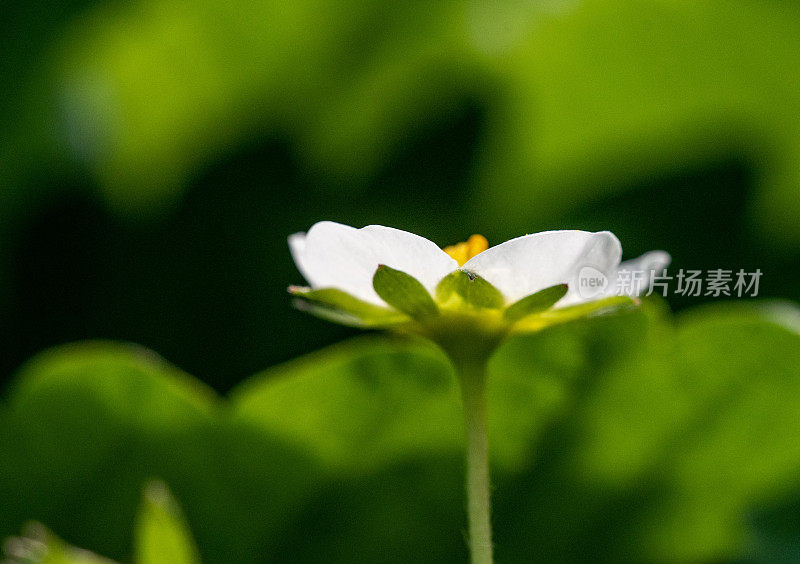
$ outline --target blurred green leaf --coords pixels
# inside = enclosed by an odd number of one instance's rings
[[[141,505],[137,517],[135,552],[135,563],[140,564],[184,564],[199,563],[199,555],[178,505],[163,482],[154,479],[146,485]],[[9,538],[4,544],[4,550],[8,559],[3,561],[12,564],[113,564],[111,560],[96,555],[88,551],[68,545],[39,523],[29,523],[25,528],[23,536]]]
[[[166,562],[177,564],[192,564],[201,562],[187,524],[177,503],[163,482],[155,480],[146,485],[142,505],[137,516],[136,539],[136,564],[162,564]]]
[[[112,561],[85,550],[71,546],[63,541],[42,525],[38,523],[30,523],[25,526],[23,536],[6,539],[3,547],[5,554],[4,564],[114,564]]]
[[[783,494],[795,483],[800,456],[797,446],[800,435],[800,351],[798,334],[741,311],[726,312],[724,308],[710,308],[685,317],[675,331],[659,329],[644,346],[611,367],[599,367],[573,407],[574,412],[551,429],[550,460],[534,472],[531,485],[556,470],[563,481],[555,491],[544,491],[538,486],[528,486],[524,504],[531,508],[528,514],[536,523],[535,537],[554,534],[550,522],[568,523],[546,554],[561,558],[568,551],[608,550],[610,559],[697,561],[734,559],[748,548],[746,517],[751,508]],[[524,554],[528,546],[519,546],[517,555]],[[604,533],[615,536],[613,541],[603,540]],[[547,445],[541,455],[548,459]]]
[[[233,420],[245,422],[314,453],[325,465],[335,470],[361,473],[411,456],[438,455],[444,450],[459,453],[460,425],[458,394],[446,359],[431,346],[366,338],[357,340],[308,355],[252,378],[235,389],[230,397]]]
[[[98,344],[60,348],[34,359],[20,372],[2,419],[6,444],[0,446],[13,467],[0,482],[0,496],[8,502],[3,524],[14,532],[29,517],[46,522],[73,544],[122,559],[128,552],[140,485],[150,476],[163,476],[180,498],[203,560],[249,562],[274,556],[291,561],[387,561],[456,562],[464,559],[461,416],[454,379],[442,353],[422,343],[364,337],[269,370],[245,382],[224,404],[152,355],[124,345]],[[747,516],[800,492],[800,335],[754,309],[708,307],[673,319],[648,306],[620,314],[580,320],[507,341],[490,364],[489,417],[498,557],[508,561],[653,561],[720,561],[747,556],[752,547]]]
[[[490,8],[475,2],[471,29],[477,49],[484,45],[488,65],[504,75],[510,95],[494,112],[479,182],[483,195],[475,208],[495,213],[491,220],[522,231],[532,222],[543,222],[585,198],[595,199],[659,175],[735,156],[748,161],[768,162],[756,181],[758,193],[749,217],[768,241],[800,241],[797,224],[800,171],[792,162],[797,160],[800,97],[793,85],[800,77],[800,8],[795,2],[714,2],[705,3],[596,0],[562,4],[548,12],[528,4],[525,27],[511,26],[491,36],[488,11],[504,14],[519,7],[511,1]],[[503,48],[485,48],[487,42],[502,42]]]
[[[63,169],[76,160],[93,172],[107,201],[124,214],[169,207],[199,169],[257,134],[284,133],[291,138],[306,171],[325,171],[354,185],[375,175],[423,124],[454,112],[464,99],[477,100],[488,120],[475,184],[480,192],[474,204],[488,227],[500,222],[512,233],[549,220],[567,208],[623,189],[647,178],[735,157],[760,164],[752,215],[767,240],[800,242],[797,202],[800,98],[797,93],[800,45],[800,10],[796,4],[777,0],[695,3],[644,0],[518,3],[443,2],[420,9],[414,3],[374,4],[304,0],[287,7],[278,3],[142,0],[131,6],[102,5],[55,34],[49,62],[34,69],[30,83],[16,94],[29,103],[0,144],[18,157],[1,163],[0,182],[13,188],[0,194],[8,207],[40,188],[29,182],[43,162]]]
[[[224,407],[206,387],[172,367],[156,355],[139,347],[109,343],[91,343],[61,347],[37,356],[21,370],[10,392],[8,408],[3,415],[4,442],[0,446],[6,463],[0,467],[0,500],[4,500],[0,535],[14,533],[29,518],[46,523],[72,544],[121,560],[133,552],[132,536],[142,485],[154,476],[163,477],[181,501],[201,552],[208,561],[253,561],[280,532],[283,521],[320,480],[320,473],[311,453],[301,452],[264,431],[227,420]],[[252,518],[253,504],[258,508],[258,519]],[[214,534],[219,526],[230,534]]]

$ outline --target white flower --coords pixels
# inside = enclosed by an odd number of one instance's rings
[[[373,225],[358,229],[325,220],[316,224],[306,233],[296,233],[289,237],[290,250],[300,271],[314,290],[334,288],[373,305],[388,306],[373,288],[373,277],[380,264],[403,272],[417,279],[430,294],[434,296],[438,283],[453,271],[460,270],[485,279],[502,293],[507,305],[544,289],[561,284],[568,284],[568,292],[557,302],[556,308],[607,298],[618,293],[615,284],[618,272],[630,273],[639,281],[634,291],[624,291],[628,296],[648,290],[652,272],[659,273],[669,264],[670,256],[662,251],[653,251],[631,261],[621,263],[622,248],[619,241],[610,231],[592,232],[573,230],[549,231],[522,236],[487,249],[484,238],[475,235],[466,243],[444,249],[418,235],[388,227]],[[585,290],[587,273],[594,273],[605,283],[590,293]]]
[[[336,288],[362,300],[379,305],[386,305],[374,290],[372,280],[378,266],[382,264],[407,273],[420,281],[431,294],[440,280],[458,267],[458,263],[434,243],[418,235],[389,227],[373,225],[359,229],[329,221],[316,222],[307,233],[297,233],[289,236],[289,245],[295,262],[312,289]]]

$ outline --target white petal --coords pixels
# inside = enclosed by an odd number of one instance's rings
[[[622,262],[619,266],[618,270],[641,271],[645,271],[649,274],[651,270],[656,271],[656,274],[661,274],[664,269],[671,263],[671,257],[667,252],[660,250],[655,250],[646,253],[635,259]]]
[[[315,224],[306,234],[299,233],[289,236],[289,246],[298,268],[312,288],[337,288],[363,300],[385,306],[372,287],[372,278],[379,264],[383,264],[416,277],[431,293],[442,278],[458,267],[457,262],[444,252],[434,243],[418,235],[388,227],[373,225],[358,229],[333,222],[324,221]]]
[[[304,252],[306,240],[306,233],[302,232],[298,232],[293,234],[288,237],[288,242],[292,256],[296,263],[299,264],[299,261],[302,254]]]
[[[635,259],[623,262],[618,266],[607,292],[610,295],[627,295],[633,297],[646,292],[649,288],[652,281],[652,277],[661,275],[663,271],[671,262],[671,256],[665,251],[658,250],[648,252]],[[634,284],[616,284],[620,279],[620,274],[624,270],[625,276],[637,282]]]
[[[575,230],[543,232],[516,238],[491,248],[470,259],[462,268],[480,275],[498,288],[510,303],[548,287],[564,282],[570,285],[570,294],[574,293],[579,271],[585,267],[596,269],[607,276],[615,271],[621,257],[621,246],[617,238],[608,231],[595,233]]]

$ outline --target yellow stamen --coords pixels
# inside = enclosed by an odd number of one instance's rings
[[[471,258],[488,249],[489,245],[487,239],[483,236],[478,234],[474,234],[465,242],[461,242],[455,245],[445,247],[443,250],[458,262],[459,266],[462,266]]]

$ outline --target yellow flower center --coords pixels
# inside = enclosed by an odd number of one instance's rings
[[[458,262],[459,266],[462,266],[471,258],[488,249],[489,245],[487,240],[484,236],[477,234],[473,234],[466,242],[462,242],[443,248],[444,252],[446,253]]]

